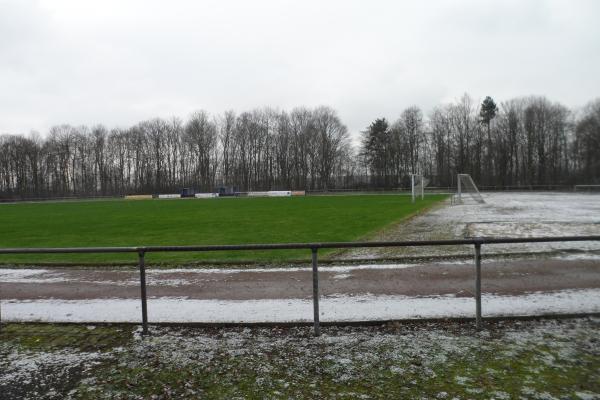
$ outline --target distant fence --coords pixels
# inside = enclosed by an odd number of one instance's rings
[[[575,191],[592,192],[600,192],[600,185],[575,185],[574,189]]]
[[[566,236],[564,237],[509,238],[476,238],[449,240],[410,241],[341,242],[290,243],[284,244],[256,244],[222,245],[177,246],[108,247],[56,248],[0,248],[0,254],[39,254],[76,253],[80,254],[101,253],[137,253],[140,279],[140,292],[143,334],[148,334],[148,324],[147,307],[145,254],[153,252],[196,252],[219,251],[268,250],[281,250],[304,249],[311,251],[312,266],[313,300],[313,310],[314,332],[315,336],[320,336],[319,304],[318,249],[325,249],[392,247],[468,245],[474,246],[475,254],[474,260],[475,268],[474,284],[475,288],[475,312],[476,326],[479,330],[482,325],[481,294],[481,249],[483,245],[492,244],[527,243],[562,242],[600,241],[600,236]]]
[[[30,202],[41,202],[64,201],[69,201],[92,200],[102,200],[121,199],[125,196],[121,195],[115,195],[111,196],[68,196],[46,197],[22,197],[24,198],[16,197],[0,197],[0,203],[7,203]]]
[[[571,192],[575,191],[600,192],[600,185],[505,185],[477,185],[478,191],[493,192]],[[402,194],[411,193],[411,187],[397,187],[395,188],[379,188],[357,189],[323,189],[307,190],[306,193],[311,195],[334,194]],[[426,186],[424,190],[426,194],[443,193],[453,193],[457,191],[457,186]]]
[[[342,188],[277,191],[237,191],[229,196],[270,197],[316,195],[351,194],[410,194],[412,188],[408,187],[380,187],[358,188]],[[35,202],[53,201],[119,199],[143,200],[155,198],[168,199],[185,197],[206,198],[220,197],[218,193],[196,193],[192,196],[182,196],[178,193],[166,194],[141,194],[102,196],[74,196],[52,197],[20,197],[10,196],[4,197],[0,196],[0,203]],[[554,191],[563,192],[600,192],[600,185],[594,184],[567,185],[558,184],[556,185],[477,185],[479,191],[494,192],[536,192]],[[444,194],[456,192],[456,187],[448,186],[428,186],[424,189],[427,194]]]
[[[544,191],[555,191],[570,192],[575,190],[574,185],[556,184],[547,184],[543,185],[476,185],[480,191]]]

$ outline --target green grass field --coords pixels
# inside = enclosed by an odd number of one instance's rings
[[[202,200],[153,200],[131,201],[123,200],[8,204],[0,205],[0,247],[73,247],[226,244],[331,241],[350,241],[366,237],[388,225],[399,221],[446,198],[446,195],[433,195],[412,204],[409,196],[389,195],[362,195],[358,196],[316,196],[281,198],[237,198]],[[301,250],[280,251],[188,253],[153,253],[146,256],[149,262],[181,263],[207,260],[238,261],[242,260],[279,261],[309,258],[309,252]],[[0,263],[71,262],[135,262],[135,254],[96,254],[92,255],[70,254],[50,255],[0,255]]]

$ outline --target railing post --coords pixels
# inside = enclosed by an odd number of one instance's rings
[[[143,329],[142,331],[142,335],[147,335],[148,333],[147,303],[146,285],[145,262],[145,252],[141,250],[138,253],[139,262],[140,282],[141,295],[142,317],[142,325]]]
[[[312,266],[313,288],[313,300],[314,322],[314,335],[318,337],[320,334],[319,309],[319,288],[318,271],[317,254],[318,248],[311,248],[312,256]]]
[[[481,330],[482,326],[481,298],[481,243],[475,243],[475,288],[476,310],[476,328]]]

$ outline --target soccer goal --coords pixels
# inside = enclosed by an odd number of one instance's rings
[[[464,202],[465,198],[471,199],[478,203],[485,203],[483,198],[473,180],[469,174],[458,174],[457,179],[457,201],[459,204]]]
[[[424,200],[424,189],[429,183],[428,179],[423,177],[423,175],[417,174],[411,174],[411,188],[412,202],[414,203],[417,196],[420,196]]]

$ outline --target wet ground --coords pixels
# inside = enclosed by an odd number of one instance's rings
[[[183,297],[189,299],[243,300],[260,299],[307,299],[312,297],[312,272],[308,267],[300,268],[291,267],[270,269],[235,269],[147,270],[148,297]],[[474,288],[474,266],[472,262],[456,262],[403,265],[321,266],[319,275],[320,294],[324,296],[343,295],[364,295],[439,296],[450,295],[472,297]],[[57,299],[72,300],[101,299],[138,299],[140,295],[138,270],[56,268],[52,269],[0,269],[0,292],[4,299],[21,300]],[[482,292],[499,295],[514,295],[570,289],[591,289],[600,288],[600,259],[546,259],[514,260],[509,259],[493,261],[484,260],[482,268]]]
[[[485,204],[470,204],[452,205],[448,201],[425,213],[386,228],[372,236],[371,240],[426,240],[459,239],[467,237],[545,237],[591,235],[600,235],[600,194],[538,192],[515,193],[509,192],[498,193],[484,193]],[[469,254],[473,250],[468,246],[377,248],[354,249],[338,253],[338,257],[359,259],[368,258],[382,258],[430,256],[434,255]],[[600,242],[560,242],[492,245],[483,246],[483,251],[489,254],[524,253],[543,253],[571,250],[600,251]]]

